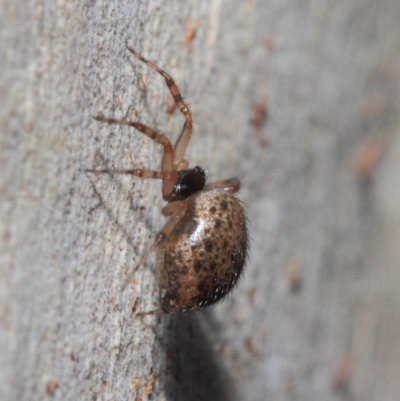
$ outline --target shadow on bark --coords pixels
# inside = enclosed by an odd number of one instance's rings
[[[211,313],[206,312],[199,314],[194,313],[187,315],[171,315],[168,325],[167,360],[166,395],[168,400],[175,401],[210,401],[237,401],[236,390],[233,381],[226,369],[220,361],[220,357],[216,351],[210,338],[215,338],[218,334],[218,328],[213,321]],[[206,332],[211,330],[212,333]]]

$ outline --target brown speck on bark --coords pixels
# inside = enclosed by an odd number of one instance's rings
[[[244,349],[247,352],[251,354],[254,354],[254,347],[252,339],[248,338],[246,338],[243,343]]]
[[[151,373],[150,377],[145,387],[144,395],[147,397],[152,393],[155,381],[156,373],[154,370]]]
[[[272,34],[267,34],[264,38],[264,42],[263,40],[264,45],[267,49],[272,50],[275,48],[275,44],[274,37]]]
[[[140,380],[139,376],[135,376],[132,378],[132,382],[131,382],[133,390],[136,391],[137,391],[140,385]]]
[[[260,142],[260,144],[263,148],[269,146],[269,140],[263,136],[262,131],[261,133],[261,128],[265,123],[267,119],[268,115],[268,98],[264,97],[256,102],[253,108],[253,115],[251,119],[251,123],[254,128],[254,132]]]
[[[197,19],[192,19],[189,23],[186,29],[184,40],[184,42],[185,46],[189,48],[191,46],[192,42],[195,37],[197,29],[198,23]]]
[[[138,298],[137,297],[133,305],[131,310],[132,312],[133,315],[138,309],[140,305],[140,299]]]
[[[301,286],[300,267],[300,263],[298,260],[294,259],[289,262],[289,263],[286,268],[285,273],[285,277],[287,285],[288,288],[290,292],[294,293],[299,291]]]
[[[267,117],[268,103],[268,98],[264,98],[256,102],[253,109],[253,115],[251,120],[251,124],[256,128],[260,128],[260,127],[265,121]]]
[[[374,136],[371,136],[364,141],[364,142],[357,150],[354,155],[353,160],[353,171],[356,177],[360,179],[365,179],[369,177],[374,169],[377,165],[381,158],[384,152],[385,148],[385,143],[383,138],[378,137]]]
[[[50,395],[54,395],[54,394],[56,390],[59,386],[58,382],[54,380],[51,380],[47,382],[45,386],[45,392]]]
[[[333,376],[332,380],[333,388],[337,391],[348,391],[351,379],[354,372],[355,365],[354,360],[352,356],[348,354],[343,354],[336,362],[333,371]]]

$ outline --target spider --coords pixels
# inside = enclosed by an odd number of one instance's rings
[[[156,264],[157,276],[160,289],[160,309],[166,313],[200,310],[221,300],[236,284],[243,271],[247,255],[248,244],[247,221],[242,204],[234,195],[240,188],[240,181],[236,178],[206,184],[206,172],[200,167],[188,168],[189,162],[183,157],[191,136],[193,122],[191,113],[172,77],[154,64],[146,59],[125,43],[128,51],[163,77],[175,102],[185,119],[181,133],[174,145],[162,134],[138,122],[109,118],[99,115],[94,117],[97,121],[133,127],[164,147],[160,170],[156,171],[145,169],[105,169],[101,170],[89,169],[85,171],[100,174],[128,174],[138,177],[162,180],[162,197],[168,203],[161,211],[168,219],[138,263],[127,277],[127,282],[131,281],[138,267],[143,264],[152,252],[156,250]]]

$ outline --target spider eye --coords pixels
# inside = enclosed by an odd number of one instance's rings
[[[174,200],[183,200],[195,193],[202,190],[204,188],[206,179],[206,175],[204,171],[201,167],[197,166],[192,169],[185,170],[179,171],[177,179],[173,190]]]

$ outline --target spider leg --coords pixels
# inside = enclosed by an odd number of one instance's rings
[[[131,175],[142,178],[160,179],[164,180],[168,180],[172,177],[176,175],[172,172],[155,171],[144,169],[102,169],[98,170],[94,169],[87,169],[84,171],[97,174],[111,174],[109,175],[126,174]]]
[[[128,275],[123,287],[123,290],[132,280],[134,275],[139,267],[144,264],[152,252],[156,249],[158,245],[162,244],[168,237],[171,232],[174,228],[184,216],[188,208],[188,204],[184,201],[174,201],[165,206],[162,210],[162,214],[165,216],[169,216],[169,220],[165,224],[162,229],[158,232],[154,240],[150,246],[146,251],[138,263]]]
[[[153,63],[146,59],[133,49],[129,47],[127,43],[125,42],[127,49],[137,58],[148,65],[150,67],[164,77],[165,81],[176,104],[185,118],[185,122],[182,129],[181,133],[176,142],[174,146],[174,166],[176,166],[180,163],[184,156],[184,154],[191,136],[193,122],[191,113],[188,106],[184,101],[178,88],[176,84],[169,74],[168,74]]]
[[[156,142],[164,146],[164,153],[161,165],[161,171],[172,171],[173,161],[173,153],[172,146],[169,140],[163,135],[158,133],[152,129],[147,126],[137,122],[104,117],[100,115],[93,118],[99,121],[104,122],[109,124],[113,124],[122,125],[133,127]]]
[[[229,179],[220,181],[219,181],[206,185],[204,189],[209,189],[216,188],[224,190],[233,194],[237,192],[240,188],[240,181],[237,177]]]
[[[141,123],[118,119],[108,118],[100,115],[94,117],[96,120],[110,124],[123,125],[136,128],[137,130],[164,147],[164,151],[161,166],[161,172],[156,172],[144,169],[118,170],[119,169],[97,170],[86,170],[92,172],[115,174],[129,174],[144,178],[158,178],[163,180],[163,186],[162,191],[164,199],[168,199],[172,192],[175,183],[176,177],[175,169],[173,163],[173,149],[169,140],[162,134],[160,134],[147,126]]]

